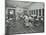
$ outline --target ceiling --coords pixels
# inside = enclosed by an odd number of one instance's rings
[[[15,7],[27,8],[29,8],[31,6],[32,2],[24,1],[19,1],[11,0],[7,0],[6,2],[6,6]]]

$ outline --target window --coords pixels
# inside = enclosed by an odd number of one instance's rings
[[[32,16],[33,14],[33,9],[32,11]]]
[[[34,11],[34,16],[35,14],[35,9]]]
[[[15,14],[15,9],[8,9],[8,19],[11,18],[13,18]]]
[[[44,8],[41,10],[43,11],[42,14],[44,17]]]
[[[30,9],[29,13],[31,16],[32,13]]]
[[[38,9],[36,9],[36,14],[38,17]]]
[[[39,16],[41,16],[41,9],[39,9]]]

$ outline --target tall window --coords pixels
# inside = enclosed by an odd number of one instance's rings
[[[36,11],[36,15],[38,16],[38,8]]]
[[[31,16],[32,11],[30,9],[29,13]]]
[[[32,13],[33,16],[33,10],[31,11]]]
[[[8,9],[8,19],[11,18],[13,18],[15,14],[15,9]]]
[[[44,17],[44,8],[42,9],[43,13],[42,11],[43,14],[42,14]]]
[[[35,14],[35,9],[34,11],[34,16]]]
[[[41,9],[39,9],[39,16],[41,16]]]

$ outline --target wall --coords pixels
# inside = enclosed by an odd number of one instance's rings
[[[29,9],[30,10],[32,10],[44,8],[44,3],[39,2],[35,3],[37,2],[33,3],[32,4]]]

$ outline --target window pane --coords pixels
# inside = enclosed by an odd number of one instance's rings
[[[32,11],[32,16],[33,14],[33,9]]]
[[[38,16],[38,8],[36,11],[36,15]]]
[[[32,14],[32,10],[30,14],[31,16]]]
[[[44,8],[42,9],[43,13],[42,11],[43,14],[42,14],[44,17]]]
[[[29,12],[30,16],[31,14],[31,9]]]
[[[8,19],[11,18],[13,18],[15,14],[15,9],[8,9]]]
[[[34,16],[35,14],[35,9],[34,11]]]
[[[39,9],[39,16],[41,16],[41,9]]]

